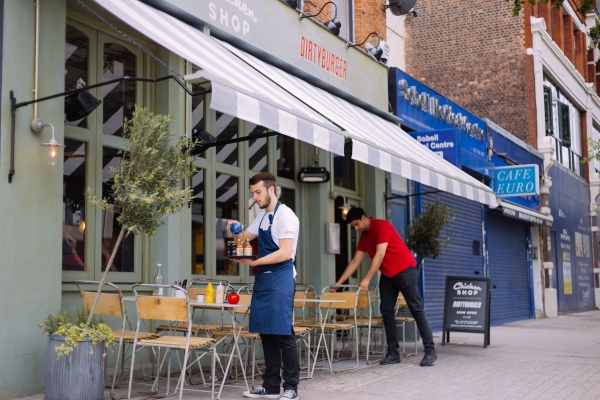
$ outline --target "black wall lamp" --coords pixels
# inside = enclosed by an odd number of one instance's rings
[[[369,44],[366,45],[366,52],[374,58],[379,62],[383,54],[383,50],[380,45],[381,41],[381,36],[376,32],[372,32],[368,34],[364,41],[358,44],[353,44],[347,43],[346,46],[347,49],[351,47],[357,47],[365,44],[370,36],[375,35],[378,37],[378,42],[376,48]]]
[[[335,36],[339,36],[341,25],[341,21],[337,17],[337,5],[333,1],[329,1],[324,4],[317,14],[308,15],[301,12],[300,15],[300,21],[304,18],[312,18],[320,15],[328,4],[332,4],[335,8],[335,12],[333,18],[329,21],[324,24],[327,29],[331,31]]]
[[[347,215],[350,210],[353,207],[347,203],[347,200],[345,196],[337,193],[335,192],[331,192],[330,197],[331,198],[335,200],[339,197],[341,197],[343,202],[341,206],[337,207],[341,210],[343,220],[346,220]]]
[[[324,183],[329,182],[330,178],[330,174],[325,167],[318,167],[319,157],[318,152],[318,148],[315,148],[315,153],[314,157],[315,164],[311,167],[304,167],[300,169],[297,175],[298,181],[302,183]]]
[[[11,113],[11,132],[10,155],[10,168],[8,176],[8,182],[12,184],[12,179],[15,173],[15,134],[16,112],[19,108],[36,103],[60,97],[65,97],[65,120],[71,122],[85,117],[91,113],[101,102],[88,93],[87,90],[119,82],[129,81],[154,83],[170,79],[174,79],[189,95],[193,96],[202,95],[210,92],[210,90],[195,92],[191,91],[183,82],[173,75],[170,75],[155,79],[147,78],[141,78],[126,76],[81,88],[52,95],[29,101],[17,103],[17,101],[12,90],[10,91]],[[52,128],[52,139],[41,145],[50,148],[50,158],[55,160],[49,160],[50,165],[57,165],[58,149],[65,147],[56,140],[54,127],[41,121],[40,119],[34,119],[31,124],[31,129],[37,133],[41,132],[46,125]]]
[[[393,15],[400,16],[404,15],[408,15],[413,17],[417,17],[419,15],[417,10],[413,9],[416,3],[416,0],[390,0],[390,3],[387,5],[381,5],[382,10],[389,9]]]

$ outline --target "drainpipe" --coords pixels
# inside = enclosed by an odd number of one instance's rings
[[[39,70],[39,41],[40,1],[42,0],[36,0],[34,4],[35,4],[35,38],[34,61],[34,87],[32,91],[34,95],[34,100],[38,99]],[[33,118],[31,124],[31,129],[36,133],[40,132],[39,128],[40,124],[38,122],[38,104],[37,102],[33,104]]]

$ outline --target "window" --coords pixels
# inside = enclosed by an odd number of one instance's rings
[[[554,137],[556,150],[553,157],[559,162],[579,175],[584,177],[584,169],[581,162],[582,154],[581,112],[550,80],[544,77],[544,99],[546,135]]]
[[[124,118],[130,118],[135,107],[143,97],[143,85],[138,85],[134,82],[117,82],[106,86],[89,89],[90,94],[102,101],[102,105],[84,119],[65,124],[65,145],[63,181],[63,220],[62,265],[64,281],[72,282],[79,279],[98,280],[106,268],[121,230],[117,215],[109,210],[103,211],[94,206],[86,205],[85,191],[89,188],[100,198],[111,198],[111,183],[110,166],[119,166],[126,144],[122,139]],[[125,76],[143,76],[143,70],[151,70],[141,50],[125,42],[79,23],[75,18],[68,17],[65,39],[65,76],[65,91],[84,87]],[[118,249],[107,279],[116,282],[138,282],[142,280],[142,237],[130,234],[124,237]]]
[[[204,255],[204,190],[205,170],[200,170],[192,176],[191,183],[191,187],[195,196],[191,204],[192,214],[192,274],[206,274],[205,268]]]
[[[344,157],[336,155],[333,158],[334,168],[333,166],[334,174],[334,185],[340,187],[348,189],[353,191],[357,190],[356,185],[356,162],[351,158],[352,150],[352,142],[346,142],[344,148]]]
[[[81,141],[65,138],[64,160],[63,183],[63,191],[62,266],[63,270],[85,271],[85,231],[86,225],[85,198],[84,194],[87,188],[86,177],[86,143]]]
[[[337,16],[342,24],[339,36],[349,42],[354,43],[354,34],[353,29],[354,17],[353,0],[333,0],[333,2],[337,7]]]
[[[205,104],[205,95],[195,96],[191,97],[191,107],[192,133],[196,133],[206,129],[205,126],[205,114],[204,110]],[[197,84],[192,84],[192,91],[197,92],[206,90],[207,89]],[[192,74],[200,70],[201,69],[197,67],[192,65]],[[196,155],[196,157],[205,157],[204,151]]]
[[[225,258],[227,249],[227,243],[233,240],[232,234],[226,229],[228,220],[232,219],[236,220],[240,219],[238,209],[238,177],[233,176],[221,173],[216,173],[216,191],[215,195],[216,201],[216,222],[215,229],[217,240],[216,247],[217,275],[239,275],[238,264]]]
[[[238,137],[238,119],[232,116],[218,112],[216,113],[216,129],[215,136],[219,141],[224,140],[233,139]],[[227,145],[216,146],[216,162],[223,163],[233,166],[238,166],[238,143],[225,144]]]
[[[258,139],[253,139],[248,141],[249,151],[248,157],[249,159],[249,168],[254,171],[261,172],[268,172],[268,145],[267,138],[260,138]],[[270,130],[261,126],[246,122],[246,135],[250,136],[260,134],[268,133]]]
[[[294,139],[284,135],[279,135],[277,138],[277,148],[276,152],[277,164],[277,176],[280,177],[295,180],[295,143]]]

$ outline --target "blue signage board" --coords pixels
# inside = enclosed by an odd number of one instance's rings
[[[517,165],[502,167],[496,167],[494,170],[494,190],[497,196],[503,198],[507,197],[522,196],[539,195],[539,172],[538,165],[534,164],[532,165]]]
[[[435,153],[454,165],[459,165],[459,152],[458,133],[456,128],[448,129],[416,132],[409,132],[409,135]]]
[[[390,103],[395,114],[403,120],[403,125],[410,129],[421,132],[454,128],[458,131],[458,140],[461,150],[460,160],[456,165],[467,167],[484,174],[491,174],[491,164],[487,159],[487,129],[484,121],[397,68],[389,68],[389,89]]]

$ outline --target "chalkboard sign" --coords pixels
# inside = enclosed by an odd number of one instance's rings
[[[442,340],[442,345],[450,341],[450,331],[458,332],[479,333],[484,333],[484,347],[490,344],[490,278],[460,277],[447,277],[445,291],[444,316]]]

